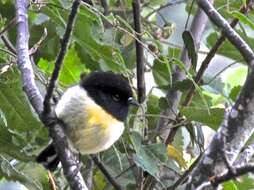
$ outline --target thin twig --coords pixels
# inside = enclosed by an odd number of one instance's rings
[[[196,190],[203,190],[210,186],[211,186],[211,182],[209,181],[202,183],[201,185],[196,188]]]
[[[184,29],[187,30],[189,21],[190,19],[191,12],[193,8],[194,2],[196,1],[192,0],[189,11],[188,12],[187,20],[186,20]]]
[[[92,160],[93,160],[96,165],[104,175],[106,178],[112,185],[116,190],[122,190],[122,187],[116,182],[115,178],[111,176],[103,164],[104,163],[101,163],[96,155],[91,155]]]
[[[121,172],[121,173],[116,176],[115,175],[115,179],[116,179],[120,177],[131,169],[135,167],[137,165],[133,164],[131,165],[127,168]]]
[[[144,55],[143,46],[141,45],[139,41],[143,41],[142,40],[142,36],[141,21],[141,10],[140,1],[138,0],[133,0],[132,4],[133,8],[134,26],[136,33],[136,38],[140,40],[138,41],[136,39],[136,52],[137,68],[136,66],[137,74],[137,82],[138,98],[138,102],[141,103],[145,100],[145,86],[144,73],[145,69],[144,62]]]
[[[171,186],[166,189],[168,190],[176,190],[178,186],[182,184],[187,178],[193,169],[197,164],[200,160],[202,155],[199,155],[189,168],[185,171],[179,179],[177,179],[177,181]]]
[[[52,190],[57,190],[57,187],[53,176],[49,170],[48,172],[48,176],[51,189]]]
[[[248,164],[251,159],[253,158],[254,152],[254,141],[252,141],[248,146],[244,148],[240,154],[239,158],[232,164],[235,166],[242,166]]]
[[[140,0],[133,0],[132,3],[133,12],[134,26],[136,38],[139,40],[135,40],[136,50],[136,65],[137,83],[137,87],[138,101],[140,104],[144,102],[146,97],[145,96],[146,94],[144,72],[145,74],[144,56],[144,52],[142,44],[139,42],[142,42],[142,38],[141,19],[141,9]],[[138,185],[137,189],[138,189],[142,190],[143,186],[143,170],[140,168],[138,168]],[[141,107],[142,109],[142,104]]]
[[[45,27],[44,30],[43,34],[37,43],[35,44],[34,45],[29,51],[30,56],[36,52],[41,45],[42,42],[46,39],[47,35],[47,30]]]
[[[80,0],[75,0],[73,3],[72,9],[68,19],[68,21],[61,45],[61,48],[59,53],[57,57],[57,59],[55,63],[55,67],[50,80],[46,95],[44,101],[43,106],[44,104],[44,108],[43,112],[45,115],[51,111],[51,107],[50,103],[53,93],[54,89],[56,85],[57,79],[59,75],[61,67],[63,63],[63,60],[67,50],[70,39],[71,33],[73,29],[74,25],[74,23],[78,10],[80,4]]]
[[[15,16],[14,18],[12,18],[10,22],[0,31],[0,36],[6,47],[14,54],[18,53],[16,51],[16,50],[12,44],[9,40],[9,39],[3,34],[7,31],[17,23],[17,20]]]
[[[16,17],[12,18],[10,22],[0,31],[0,37],[7,31],[16,24]]]
[[[165,4],[160,6],[159,8],[155,9],[146,15],[145,18],[147,19],[155,13],[158,12],[163,9],[168,7],[183,3],[186,1],[184,0],[178,0],[180,1],[170,2],[169,2]]]
[[[15,58],[17,57],[16,54],[14,54],[10,51],[6,49],[0,48],[0,51],[4,52]]]
[[[101,0],[101,4],[104,9],[104,10],[103,14],[106,15],[110,14],[109,13],[109,9],[108,4],[106,0]]]
[[[3,34],[1,37],[2,41],[3,41],[5,46],[6,46],[8,50],[12,52],[12,53],[16,55],[17,53],[16,49],[15,48],[8,38],[4,35],[6,34]]]
[[[89,8],[89,9],[95,13],[97,13],[100,17],[101,15],[101,18],[108,22],[111,26],[115,28],[119,31],[129,35],[130,36],[141,44],[145,50],[146,50],[155,58],[162,63],[166,62],[163,60],[157,55],[147,47],[147,45],[137,38],[136,35],[137,35],[135,31],[128,32],[129,28],[127,29],[124,28],[120,26],[116,23],[111,21],[98,10],[94,7],[92,7],[92,6],[88,4],[83,2],[82,4],[83,4]]]
[[[94,166],[93,162],[91,158],[88,158],[87,162],[86,163],[85,173],[82,175],[84,175],[84,179],[86,184],[88,188],[88,189],[92,189],[93,187],[93,170]]]
[[[211,83],[220,75],[229,68],[236,64],[241,62],[242,61],[244,60],[237,60],[235,61],[234,61],[225,67],[213,76],[209,81],[204,83],[204,85],[207,85]]]

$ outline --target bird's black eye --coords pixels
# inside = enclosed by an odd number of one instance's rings
[[[112,94],[112,99],[117,102],[120,100],[120,95],[116,93],[117,94]]]

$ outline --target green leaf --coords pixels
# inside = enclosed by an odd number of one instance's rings
[[[81,63],[81,60],[80,60],[74,47],[71,47],[67,52],[66,56],[65,57],[63,65],[60,72],[59,81],[60,81],[62,85],[68,86],[78,81],[79,81],[80,75],[82,73],[88,73],[89,71],[85,66],[85,65]],[[55,62],[56,61],[52,61],[48,62],[48,61],[41,58],[38,64],[40,68],[49,74],[52,74]]]
[[[215,130],[217,130],[223,120],[224,116],[224,109],[220,108],[210,108],[210,115],[207,109],[194,107],[184,107],[180,109],[180,112],[190,120],[200,122],[206,125],[207,125]]]
[[[163,60],[166,62],[161,62],[160,60],[156,59],[155,60],[152,69],[152,73],[155,81],[158,86],[167,86],[172,84],[171,71],[170,65],[169,64],[167,60],[167,58],[163,57],[159,58]]]
[[[237,186],[236,185],[233,180],[229,180],[231,181],[227,181],[222,184],[224,190],[238,190]]]
[[[149,2],[150,4],[148,5],[153,6],[157,6],[161,5],[167,1],[164,0],[150,0]]]
[[[192,35],[190,31],[184,31],[182,35],[182,36],[185,46],[186,47],[188,51],[188,55],[191,60],[192,65],[194,69],[195,70],[196,70],[197,60],[197,56],[195,43],[193,39]]]
[[[176,64],[181,70],[185,71],[187,79],[191,80],[192,83],[195,87],[198,93],[202,100],[208,111],[209,113],[209,108],[208,103],[205,98],[203,94],[202,95],[202,91],[198,84],[196,83],[189,72],[185,69],[185,65],[182,61],[178,59],[174,59],[173,62],[174,60],[174,64]]]
[[[154,156],[155,157],[157,158],[155,159],[161,162],[166,162],[168,159],[166,148],[164,144],[163,143],[159,143],[157,144],[152,144],[144,145],[143,148],[144,148],[146,152],[151,152]]]
[[[141,147],[142,137],[140,133],[136,131],[133,131],[131,134],[131,141],[134,148],[136,152],[140,152],[139,151]]]
[[[192,81],[188,79],[185,79],[181,81],[177,81],[177,82],[173,84],[172,89],[179,90],[183,92],[184,91],[189,90],[192,85]]]
[[[95,185],[94,186],[94,190],[99,190],[104,189],[105,185],[106,187],[106,182],[104,176],[100,173],[102,172],[97,171],[93,177]]]
[[[181,151],[183,151],[186,147],[186,145],[185,141],[187,138],[186,137],[188,136],[184,135],[187,133],[184,134],[184,130],[187,130],[184,128],[179,128],[179,130],[177,130],[176,135],[175,133],[174,139],[172,143],[173,146],[177,149]]]
[[[244,83],[246,79],[248,72],[248,68],[243,66],[244,67],[239,67],[232,70],[227,76],[226,81],[230,86],[231,87],[240,86],[238,85],[242,86]]]
[[[242,56],[238,50],[227,40],[224,41],[224,42],[217,52],[217,53],[225,56],[231,59],[238,60],[242,58]],[[246,33],[236,29],[236,31],[243,39],[253,50],[254,47],[254,40],[253,36],[246,36]],[[209,48],[213,47],[213,46],[219,37],[218,33],[214,32],[209,35],[207,39],[207,44]]]
[[[182,51],[178,48],[173,48],[169,47],[168,50],[168,57],[173,58],[180,58],[181,52]]]
[[[142,147],[133,157],[134,162],[140,167],[156,178],[159,182],[161,182],[157,175],[160,169],[160,165],[168,160],[167,151],[165,145],[161,143],[162,144],[152,144],[144,146],[144,144]]]
[[[140,167],[144,170],[148,172],[152,175],[159,180],[157,176],[158,175],[156,175],[160,168],[159,167],[160,165],[168,160],[167,151],[165,145],[161,143],[160,144],[156,144],[142,145],[142,138],[140,134],[136,132],[133,132],[131,136],[131,140],[134,147],[136,153],[133,157],[134,162]]]
[[[32,156],[32,152],[35,147],[31,146],[31,144],[38,140],[39,142],[47,140],[47,132],[46,128],[43,128],[42,125],[37,116],[32,109],[22,89],[22,86],[20,81],[21,77],[16,67],[13,67],[1,75],[1,79],[5,79],[5,82],[0,82],[0,108],[5,115],[6,122],[0,122],[0,153],[4,153],[10,155],[14,158],[25,161],[30,161]],[[7,124],[7,127],[4,125]]]
[[[232,11],[231,14],[234,18],[236,18],[244,24],[248,26],[253,30],[254,30],[254,26],[253,21],[250,20],[247,16],[242,13],[238,11]]]
[[[164,110],[168,108],[169,106],[169,104],[166,98],[165,97],[161,97],[159,100],[159,106],[161,110]]]
[[[155,129],[159,118],[161,109],[160,110],[159,103],[159,99],[158,97],[153,95],[149,95],[147,105],[147,110],[146,114],[149,116],[147,116],[148,124],[148,128],[151,129]]]
[[[239,93],[240,93],[242,86],[238,85],[234,87],[233,87],[229,95],[230,98],[234,101],[236,101],[237,98]]]
[[[241,0],[243,5],[246,6],[247,4],[247,0]]]
[[[241,180],[234,181],[237,186],[239,190],[243,190],[241,189],[246,190],[244,189],[248,190],[252,189],[254,188],[254,184],[253,179],[252,177],[248,175],[243,175],[245,176],[241,176],[239,179]]]
[[[99,63],[101,70],[111,70],[117,72],[121,72],[125,71],[125,64],[121,55],[119,49],[106,44],[102,41],[98,40],[103,33],[103,29],[101,21],[97,14],[85,6],[82,6],[77,17],[72,37],[75,41],[80,47],[78,50],[78,54],[81,55],[85,52],[85,54],[90,56],[93,61]],[[56,23],[58,27],[63,28],[65,27],[65,22],[64,18],[65,18],[68,12],[64,10],[61,10],[50,7],[46,7],[44,10],[46,15],[51,18],[50,21]],[[80,56],[82,62],[86,65],[90,65],[89,60],[84,57]]]
[[[126,186],[126,190],[130,190],[137,189],[137,185],[135,184],[129,184]]]

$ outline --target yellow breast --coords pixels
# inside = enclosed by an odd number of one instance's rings
[[[89,106],[86,108],[87,122],[88,126],[100,125],[101,127],[106,128],[115,123],[118,123],[119,121],[105,111],[100,107],[96,105],[97,106],[92,105],[94,106]]]
[[[71,139],[73,144],[75,148],[83,154],[93,154],[104,150],[109,148],[119,138],[123,132],[124,128],[123,122],[117,120],[111,115],[105,111],[98,105],[93,105],[91,106],[86,106],[85,111],[85,115],[83,124],[78,126],[75,131],[72,132]]]

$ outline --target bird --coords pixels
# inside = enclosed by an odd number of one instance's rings
[[[58,120],[63,123],[63,127],[72,150],[81,154],[82,155],[95,154],[108,149],[120,138],[124,130],[124,121],[126,120],[129,110],[129,106],[132,104],[137,104],[133,96],[131,87],[127,79],[120,74],[117,74],[110,71],[94,71],[87,75],[81,75],[79,83],[69,87],[66,90],[60,98],[55,107],[55,112]],[[53,171],[56,169],[59,163],[59,158],[55,150],[53,143],[52,142],[37,156],[36,161],[42,164],[48,170]]]

